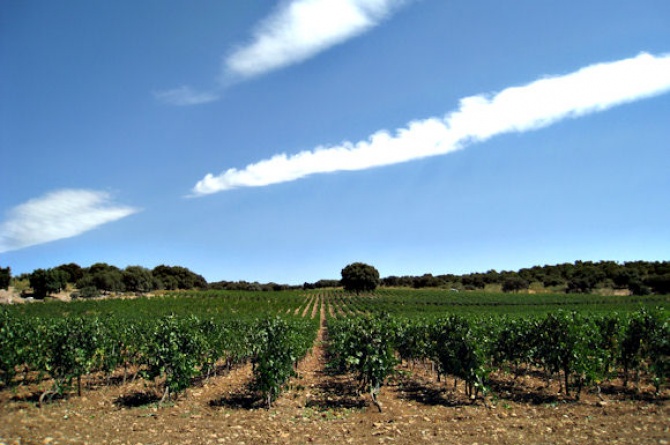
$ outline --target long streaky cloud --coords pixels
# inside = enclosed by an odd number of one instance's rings
[[[378,24],[405,1],[401,0],[295,0],[280,7],[257,27],[251,43],[235,50],[224,59],[224,71],[226,75],[234,75],[247,78],[266,73],[307,59],[333,46],[341,43],[367,31]]]
[[[526,85],[507,88],[495,94],[484,94],[461,99],[459,108],[445,116],[413,121],[392,133],[382,129],[365,140],[354,143],[348,141],[333,147],[320,146],[311,151],[304,151],[293,155],[279,154],[241,169],[231,168],[219,175],[208,174],[196,184],[192,191],[194,197],[242,187],[264,186],[294,180],[318,173],[358,170],[398,163],[431,156],[446,154],[500,134],[533,130],[545,127],[567,118],[574,118],[605,110],[615,106],[658,95],[670,91],[670,54],[655,56],[642,53],[635,57],[607,63],[594,64],[565,75],[542,78]]]
[[[10,251],[57,240],[76,236],[104,224],[121,219],[139,211],[135,208],[113,204],[108,193],[99,191],[76,189],[66,189],[52,192],[38,198],[32,199],[11,209],[8,213],[8,218],[0,224],[0,252]]]
[[[306,60],[332,47],[368,31],[380,23],[408,0],[292,0],[283,3],[272,13],[258,24],[252,33],[251,41],[232,50],[223,59],[219,81],[219,86],[210,90],[200,91],[187,85],[169,90],[154,92],[154,98],[170,105],[189,106],[212,102],[220,99],[222,90],[234,83],[262,75]]]

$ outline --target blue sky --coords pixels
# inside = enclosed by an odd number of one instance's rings
[[[72,262],[85,266],[101,261],[119,266],[168,264],[186,266],[208,279],[295,283],[338,277],[342,267],[356,260],[374,264],[383,276],[503,270],[581,260],[667,260],[670,246],[670,2],[664,0],[564,2],[512,1],[377,0],[211,1],[124,1],[110,2],[6,0],[0,6],[0,264],[16,274]]]

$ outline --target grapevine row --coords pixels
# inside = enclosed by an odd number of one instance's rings
[[[123,368],[125,381],[127,368],[139,369],[140,376],[162,385],[162,402],[189,387],[194,376],[210,376],[221,362],[228,367],[235,363],[250,361],[254,364],[254,387],[260,391],[270,405],[290,376],[297,362],[312,346],[318,325],[315,321],[292,318],[269,317],[245,320],[202,318],[195,316],[178,317],[170,315],[154,320],[146,319],[131,322],[119,317],[105,317],[24,318],[3,309],[0,312],[0,383],[9,386],[17,383],[18,373],[23,373],[24,377],[33,372],[53,378],[53,386],[41,393],[40,404],[75,384],[80,395],[83,377],[102,371],[108,378],[115,371]]]
[[[433,362],[438,378],[447,375],[464,382],[467,395],[473,400],[490,388],[489,375],[495,371],[508,371],[516,374],[533,369],[543,371],[547,378],[560,375],[561,388],[567,395],[574,388],[574,396],[578,399],[584,386],[592,386],[599,392],[601,382],[621,373],[627,386],[632,372],[638,385],[642,371],[648,374],[658,393],[670,376],[670,324],[662,311],[642,309],[627,315],[587,315],[574,312],[559,311],[540,317],[468,317],[453,315],[436,318],[407,318],[382,315],[329,319],[329,343],[330,365],[337,371],[354,373],[361,390],[369,391],[375,404],[381,409],[376,396],[385,379],[394,373],[395,366],[400,360]]]

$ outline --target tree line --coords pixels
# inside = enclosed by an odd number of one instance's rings
[[[484,289],[488,285],[499,285],[504,292],[522,291],[528,289],[532,283],[539,283],[547,288],[568,293],[590,293],[600,288],[628,290],[635,295],[662,294],[670,294],[670,261],[639,261],[619,263],[612,261],[578,261],[554,265],[536,266],[515,271],[502,271],[490,270],[484,273],[474,273],[459,275],[450,274],[440,275],[425,274],[420,276],[391,276],[381,279],[381,286],[392,287],[411,287],[415,288],[436,287],[451,288],[459,290],[473,290]]]
[[[208,285],[204,277],[195,273],[184,267],[161,265],[151,269],[140,266],[128,266],[124,269],[105,263],[96,263],[88,267],[82,267],[74,263],[70,263],[47,269],[36,269],[32,273],[19,275],[17,281],[28,281],[33,294],[27,294],[24,289],[24,296],[30,296],[41,299],[67,289],[69,285],[77,290],[73,292],[72,297],[89,298],[111,293],[128,292],[142,294],[158,290],[197,289],[201,288],[205,289]],[[11,272],[8,267],[5,275],[9,276],[5,289],[11,280]]]
[[[437,288],[460,290],[481,290],[491,285],[499,286],[503,292],[516,292],[529,289],[534,282],[556,292],[577,293],[591,293],[600,288],[625,290],[635,295],[670,294],[670,261],[637,261],[620,263],[612,261],[577,261],[555,265],[535,266],[514,271],[501,271],[491,270],[481,273],[433,275],[429,273],[419,276],[390,276],[380,279],[378,270],[365,263],[353,263],[342,269],[342,279],[324,279],[301,285],[239,281],[220,281],[208,283],[204,277],[184,267],[161,265],[151,269],[140,266],[128,266],[124,269],[105,263],[97,263],[85,268],[73,263],[65,264],[49,269],[36,269],[32,273],[19,275],[15,280],[28,282],[35,298],[43,298],[57,293],[67,288],[68,284],[77,289],[73,296],[85,298],[120,292],[145,293],[157,290],[183,290],[202,289],[256,291],[274,291],[342,287],[351,292],[371,292],[378,286],[388,287]],[[0,289],[6,289],[13,282],[10,267],[0,267]]]

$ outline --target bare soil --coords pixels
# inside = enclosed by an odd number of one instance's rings
[[[13,287],[9,287],[9,289],[0,289],[0,304],[20,304],[25,302],[14,289]]]
[[[401,374],[384,387],[379,397],[384,411],[380,413],[368,397],[356,395],[354,380],[349,376],[334,376],[325,371],[325,305],[320,304],[321,327],[313,351],[298,365],[298,376],[292,379],[289,388],[269,410],[262,407],[263,402],[247,388],[252,376],[250,365],[243,365],[207,381],[197,382],[174,402],[159,409],[152,383],[138,378],[135,382],[122,384],[118,375],[115,384],[107,385],[102,377],[88,382],[82,397],[76,397],[76,391],[41,408],[37,406],[40,390],[48,387],[49,381],[35,382],[0,391],[0,444],[309,444],[552,444],[670,444],[670,412],[668,408],[669,391],[654,397],[648,387],[638,394],[615,383],[603,386],[604,403],[596,394],[583,394],[579,402],[558,392],[558,383],[550,384],[533,376],[520,377],[514,381],[510,375],[493,375],[493,395],[473,403],[465,396],[462,385],[454,390],[452,381],[436,382],[427,364],[403,365]]]

